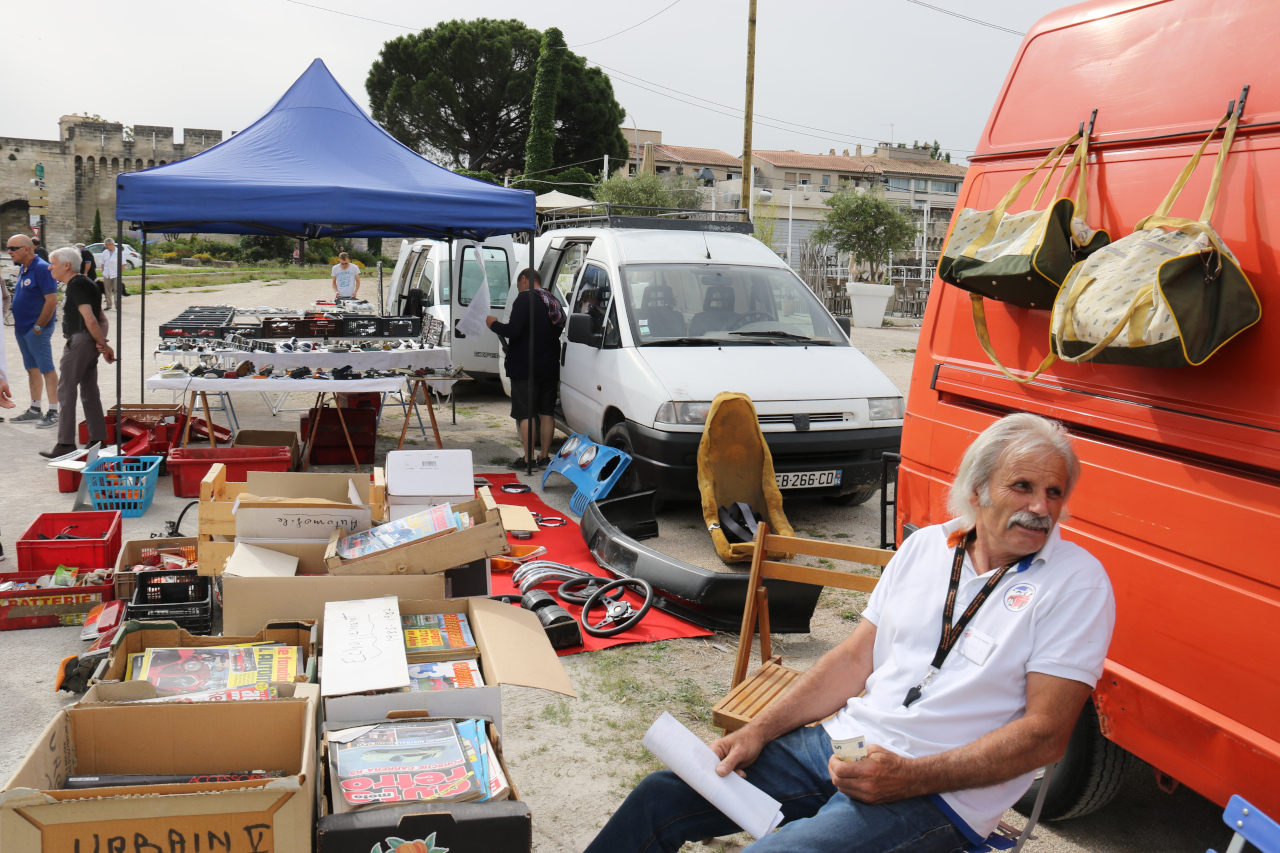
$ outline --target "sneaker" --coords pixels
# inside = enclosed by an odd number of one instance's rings
[[[518,471],[522,471],[527,470],[528,464],[528,460],[522,457],[513,460],[508,464],[508,468]]]
[[[39,429],[46,429],[56,427],[59,420],[58,411],[55,409],[51,409],[34,425]]]
[[[78,448],[73,444],[57,444],[51,451],[40,451],[39,455],[48,459],[54,459],[76,451]]]
[[[40,409],[35,407],[31,407],[20,415],[12,419],[11,423],[20,423],[37,422],[43,420],[44,416]]]
[[[538,468],[543,469],[548,468],[551,462],[551,456],[541,457],[537,460],[537,464]]]

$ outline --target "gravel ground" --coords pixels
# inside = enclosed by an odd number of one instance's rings
[[[624,647],[562,659],[580,695],[577,700],[525,688],[504,688],[505,751],[515,782],[534,813],[535,849],[542,853],[581,850],[639,778],[655,766],[638,742],[645,728],[663,710],[670,710],[707,740],[713,738],[709,708],[727,689],[736,635]],[[1183,788],[1168,796],[1157,789],[1150,768],[1135,761],[1123,792],[1109,807],[1091,816],[1041,826],[1034,849],[1058,852],[1132,853],[1151,850],[1198,853],[1228,838],[1219,807]],[[78,698],[52,689],[58,661],[82,649],[77,627],[0,632],[0,704],[5,725],[0,728],[0,779],[8,776],[56,710]],[[190,304],[307,305],[327,290],[327,281],[252,282],[151,294],[147,297],[147,347],[141,360],[138,351],[140,298],[125,301],[126,343],[123,364],[127,402],[139,401],[141,372],[152,373],[156,328]],[[0,539],[9,558],[0,570],[16,570],[13,542],[39,512],[70,511],[73,496],[56,493],[55,475],[35,453],[54,445],[54,432],[4,422],[0,434],[6,465],[0,484]],[[451,424],[447,408],[439,413],[445,446],[472,448],[479,471],[497,471],[518,446],[501,389],[490,383],[462,384],[458,396],[457,424]],[[810,635],[779,635],[774,646],[790,666],[803,670],[851,630],[862,607],[858,595],[829,590],[822,596]],[[785,511],[800,535],[874,545],[879,534],[876,502],[853,508],[837,508],[820,501],[789,498]],[[669,505],[659,516],[661,537],[646,544],[697,565],[718,565],[695,503]],[[854,341],[906,393],[919,329],[902,327],[854,330]],[[143,518],[124,520],[125,538],[145,538],[176,517],[187,501],[173,496],[168,480],[161,481],[153,507]],[[242,393],[235,402],[241,428],[297,428],[297,412],[273,417],[260,398]],[[29,401],[16,344],[6,329],[7,370],[19,406]],[[379,452],[392,448],[402,421],[390,412],[382,421]],[[543,499],[566,513],[571,486],[549,483]],[[114,399],[114,369],[103,368],[100,385]],[[713,844],[710,849],[738,850],[745,840],[739,836]],[[196,519],[189,512],[182,529],[194,535]],[[154,393],[142,399],[169,403],[169,393]],[[1021,826],[1021,817],[1011,812],[1008,820]]]

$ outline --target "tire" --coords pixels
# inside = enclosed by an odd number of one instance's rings
[[[129,260],[125,262],[127,269],[131,270],[137,268],[137,265],[133,261]]]
[[[604,442],[606,446],[622,450],[634,459],[634,447],[629,430],[624,422],[620,422],[609,428],[605,435]],[[618,496],[632,494],[645,488],[638,470],[633,463],[626,469],[610,491],[611,495]]]
[[[869,501],[878,493],[879,488],[869,490],[856,492],[835,496],[828,496],[824,497],[824,501],[838,506],[847,507],[852,507],[861,505]]]
[[[1041,820],[1064,820],[1089,814],[1104,807],[1119,793],[1130,761],[1129,753],[1102,735],[1095,707],[1091,698],[1086,702],[1073,732],[1063,759],[1058,764],[1052,777],[1041,814]],[[1028,791],[1013,807],[1023,814],[1030,815],[1041,786],[1041,779],[1037,779]]]

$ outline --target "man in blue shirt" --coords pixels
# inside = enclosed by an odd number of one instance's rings
[[[29,410],[11,420],[15,423],[33,422],[40,428],[55,428],[58,422],[57,377],[52,355],[52,342],[57,304],[57,284],[46,261],[37,256],[31,238],[20,234],[9,237],[7,247],[12,261],[20,267],[12,305],[15,335],[29,379],[29,388],[32,402]],[[48,413],[41,413],[42,390],[47,392],[50,401]]]

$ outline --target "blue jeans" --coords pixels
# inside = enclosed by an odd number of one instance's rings
[[[766,745],[755,763],[746,769],[747,779],[780,802],[785,821],[777,831],[748,846],[750,853],[813,853],[823,851],[846,853],[953,853],[969,845],[963,833],[927,796],[889,804],[869,805],[851,799],[831,785],[827,764],[833,752],[829,738],[821,726],[799,728]],[[586,853],[620,853],[624,851],[677,851],[683,843],[737,833],[741,829],[668,769],[647,776],[631,793],[587,849]]]

